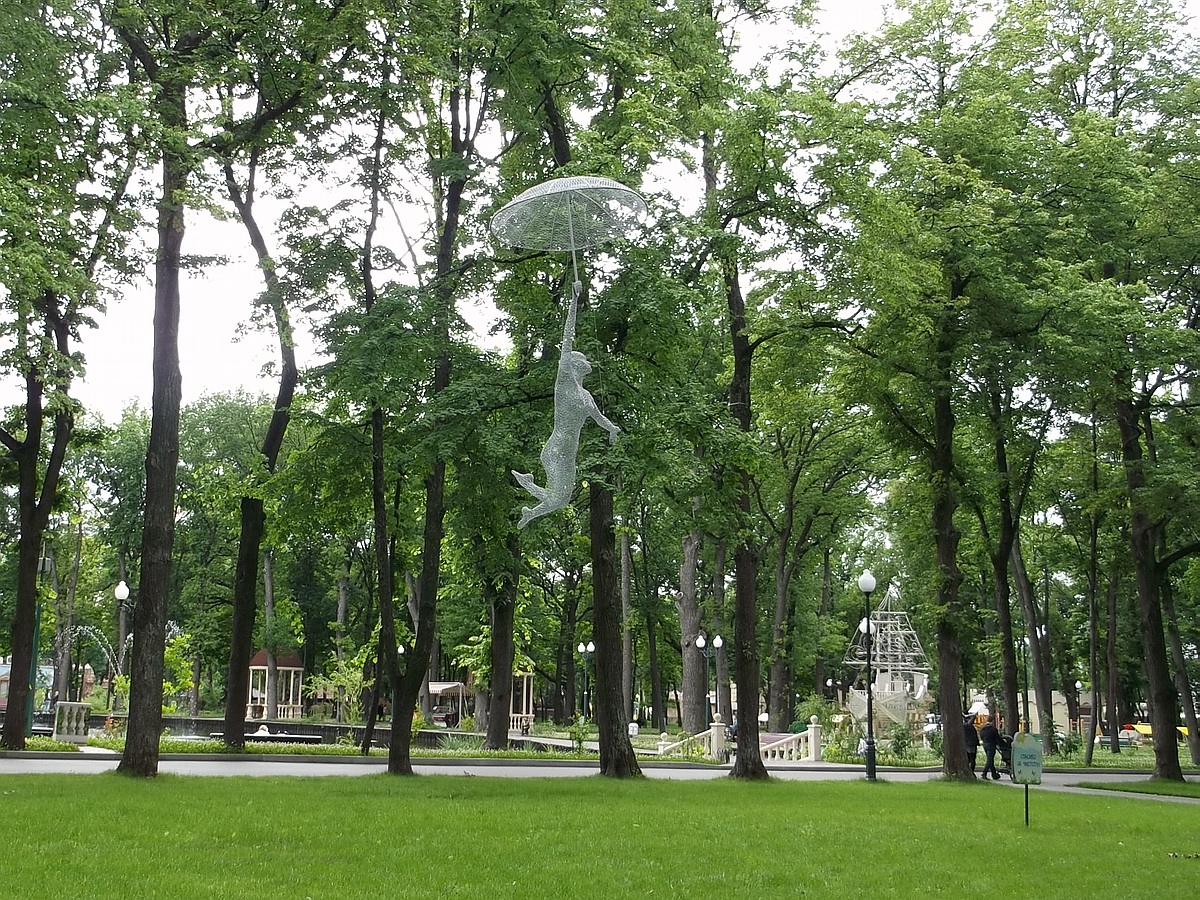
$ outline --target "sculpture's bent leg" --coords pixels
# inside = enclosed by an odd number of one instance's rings
[[[521,473],[516,470],[510,470],[518,483],[536,499],[540,501],[545,500],[547,493],[546,489],[536,484],[531,473]]]

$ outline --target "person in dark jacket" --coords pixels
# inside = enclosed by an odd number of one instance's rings
[[[992,715],[980,730],[980,737],[985,754],[985,767],[981,777],[986,780],[990,770],[991,776],[994,780],[1000,780],[1001,777],[995,765],[995,758],[1001,739],[1000,733],[996,723],[996,716]]]
[[[979,735],[975,727],[973,716],[965,716],[963,724],[963,733],[967,756],[972,774],[976,772],[977,759],[977,753],[979,745]]]

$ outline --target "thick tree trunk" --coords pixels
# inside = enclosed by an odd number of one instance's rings
[[[1118,375],[1116,382],[1118,389],[1125,391],[1115,403],[1115,417],[1120,434],[1130,513],[1129,537],[1139,604],[1139,624],[1142,637],[1155,759],[1153,778],[1177,781],[1183,780],[1179,758],[1175,717],[1178,699],[1168,663],[1159,590],[1155,527],[1144,505],[1144,495],[1147,484],[1138,418],[1139,412],[1128,392],[1128,379]]]
[[[38,466],[42,448],[45,386],[42,372],[32,365],[25,375],[24,439],[18,442],[6,429],[0,428],[0,443],[12,454],[17,466],[19,527],[16,581],[16,601],[12,619],[9,693],[0,744],[6,749],[23,751],[35,697],[29,678],[35,678],[40,646],[37,624],[38,612],[38,579],[41,568],[43,535],[47,526],[68,444],[74,429],[73,416],[65,406],[55,413],[52,443],[39,487]],[[58,311],[58,297],[48,290],[42,298],[48,333],[62,358],[68,357],[70,332]]]
[[[775,563],[775,602],[772,629],[771,652],[769,675],[769,693],[767,706],[769,731],[779,733],[786,732],[792,723],[794,715],[792,667],[790,585],[793,570],[788,561],[788,553],[791,542],[789,528],[780,540],[779,553]]]
[[[647,636],[647,649],[651,686],[651,726],[657,734],[666,731],[667,722],[666,701],[658,658],[657,639],[657,619],[651,611],[649,601],[645,613]]]
[[[29,674],[38,661],[34,648],[39,564],[41,557],[41,535],[23,527],[18,542],[17,593],[18,600],[14,614],[11,633],[12,648],[8,698],[3,733],[3,746],[10,750],[23,750],[25,746],[27,722],[35,696],[30,690]],[[22,519],[26,515],[22,498]]]
[[[730,777],[742,779],[766,779],[768,774],[760,755],[759,725],[760,695],[760,670],[758,640],[758,610],[757,595],[758,553],[748,534],[740,539],[735,551],[735,595],[734,599],[735,663],[737,682],[738,730],[737,753]],[[730,411],[740,430],[749,433],[753,420],[751,408],[751,372],[753,349],[747,332],[744,297],[741,290],[737,262],[728,255],[721,261],[728,311],[733,364],[729,396]],[[740,514],[738,525],[746,527],[751,510],[751,481],[748,471],[739,470],[736,506]]]
[[[1176,689],[1182,704],[1184,723],[1188,730],[1187,740],[1192,764],[1200,767],[1200,735],[1197,731],[1197,714],[1188,674],[1187,664],[1175,609],[1172,586],[1169,578],[1164,577],[1162,583],[1163,608],[1171,657],[1173,664]]]
[[[416,627],[416,640],[412,656],[401,679],[397,707],[393,712],[392,740],[389,747],[388,770],[391,774],[413,775],[411,756],[411,732],[413,713],[425,682],[428,663],[432,655],[436,623],[437,598],[445,511],[444,503],[446,461],[440,458],[435,460],[432,469],[425,480],[425,510],[421,574],[418,584]],[[438,361],[432,393],[438,393],[449,385],[451,361],[447,356]]]
[[[382,409],[376,407],[372,415],[373,503],[374,541],[379,590],[380,629],[376,671],[376,695],[379,696],[380,683],[386,676],[392,723],[389,744],[389,771],[393,771],[393,761],[398,743],[407,748],[410,740],[414,705],[401,696],[402,675],[400,671],[395,609],[395,594],[385,495],[384,426]],[[406,674],[423,670],[414,654],[406,656]],[[369,718],[363,749],[368,754],[372,720]],[[418,622],[417,645],[421,643],[420,626]]]
[[[724,540],[717,540],[714,550],[714,568],[712,585],[713,599],[713,628],[715,633],[724,635],[726,631],[725,581],[726,575],[726,544]],[[730,683],[729,656],[728,648],[733,645],[726,638],[716,657],[717,711],[726,725],[732,724],[732,695]]]
[[[1172,582],[1166,567],[1160,567],[1160,578],[1162,609],[1165,623],[1167,643],[1169,649],[1177,694],[1182,706],[1184,723],[1187,729],[1187,742],[1192,763],[1200,766],[1200,735],[1197,730],[1197,714],[1189,679],[1187,663],[1176,615]],[[1157,465],[1157,454],[1153,428],[1153,418],[1145,410],[1141,418],[1145,434],[1148,456],[1152,465]],[[1160,559],[1166,556],[1167,548],[1166,524],[1157,528],[1158,551]]]
[[[620,695],[621,675],[621,620],[616,580],[615,545],[611,490],[596,477],[589,482],[590,521],[593,597],[593,637],[595,642],[596,720],[599,736],[600,774],[614,777],[641,776],[641,771],[630,741]]]
[[[240,520],[238,552],[233,595],[230,653],[227,674],[223,738],[226,745],[235,749],[243,748],[249,691],[249,662],[253,653],[253,636],[257,605],[258,566],[259,552],[265,528],[265,516],[262,499],[253,497],[243,497],[240,502]]]
[[[1121,752],[1118,734],[1121,725],[1118,702],[1120,687],[1117,643],[1118,623],[1117,619],[1120,588],[1120,572],[1118,562],[1114,560],[1106,595],[1106,609],[1107,631],[1105,656],[1107,676],[1107,718],[1109,730],[1108,739],[1110,752],[1117,755]]]
[[[707,728],[705,712],[707,703],[704,659],[695,641],[701,629],[701,616],[697,596],[698,555],[703,535],[697,530],[684,535],[682,546],[682,558],[680,574],[680,591],[678,596],[677,607],[679,617],[683,675],[683,697],[681,723],[682,729],[689,734],[697,734]]]
[[[506,749],[508,744],[514,668],[514,626],[518,581],[516,575],[520,562],[520,543],[515,531],[506,538],[513,568],[498,577],[486,578],[484,582],[484,599],[489,602],[492,617],[491,668],[491,696],[485,745],[486,749]]]
[[[631,536],[628,529],[623,529],[620,536],[620,582],[622,617],[622,698],[626,722],[634,721],[634,654],[631,587],[632,581]]]
[[[248,695],[249,663],[253,653],[253,634],[257,609],[256,590],[258,562],[266,524],[265,508],[261,499],[244,497],[241,503],[241,517],[234,593],[230,653],[226,676],[227,690],[224,723],[224,741],[231,748],[242,748],[244,744],[245,699]],[[227,190],[247,231],[266,284],[266,298],[274,315],[281,365],[279,385],[274,408],[260,450],[268,472],[274,472],[290,420],[291,405],[299,379],[290,320],[280,286],[277,272],[264,237],[253,213],[252,202],[244,196],[233,175],[232,168],[225,166]],[[345,714],[339,703],[339,722]]]
[[[1043,749],[1047,755],[1054,750],[1054,738],[1053,705],[1050,676],[1042,649],[1041,633],[1045,627],[1038,609],[1032,583],[1028,576],[1022,553],[1019,537],[1014,541],[1010,559],[1010,563],[1025,621],[1025,632],[1024,639],[1028,647],[1027,660],[1031,667],[1034,692]]]
[[[275,646],[266,646],[267,657],[266,690],[264,717],[269,720],[278,720],[278,663]],[[275,614],[274,591],[271,551],[268,550],[262,554],[264,601],[264,618],[268,626],[269,636],[273,630]]]
[[[995,547],[990,556],[993,575],[994,594],[1001,639],[1002,684],[1005,715],[1005,730],[1011,736],[1017,733],[1020,720],[1018,701],[1018,673],[1011,614],[1011,586],[1009,578],[1009,559],[1017,534],[1018,515],[1014,510],[1012,475],[1008,456],[1003,397],[999,390],[994,389],[989,392],[989,416],[993,430],[993,460],[998,483],[998,533]],[[1031,477],[1031,471],[1027,471],[1026,478]]]
[[[180,271],[185,222],[183,197],[187,189],[188,163],[172,142],[180,138],[176,134],[165,141],[162,156],[163,182],[158,221],[158,247],[153,325],[151,430],[147,455],[140,579],[134,618],[134,642],[131,666],[131,693],[125,745],[118,771],[145,778],[157,775],[162,714],[166,612],[170,588],[175,519],[181,380],[179,361]],[[187,128],[186,84],[178,78],[167,78],[159,87],[160,120],[168,130]]]
[[[498,750],[507,749],[509,731],[513,681],[513,633],[515,605],[510,597],[499,596],[493,588],[492,592],[491,613],[492,637],[490,658],[491,674],[486,737],[483,749]]]
[[[937,572],[936,601],[938,608],[937,632],[939,670],[939,708],[942,714],[944,747],[943,774],[948,778],[961,780],[974,779],[967,757],[962,730],[958,725],[962,722],[963,712],[958,686],[961,676],[961,655],[956,620],[960,614],[958,594],[962,576],[957,561],[957,550],[960,534],[955,525],[954,518],[958,503],[954,488],[953,438],[956,423],[952,402],[954,337],[952,333],[953,323],[948,321],[941,324],[936,347],[936,372],[933,386],[933,440],[930,478],[933,495],[932,526],[936,550]]]

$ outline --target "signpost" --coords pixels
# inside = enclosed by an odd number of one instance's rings
[[[1043,754],[1040,740],[1028,732],[1021,732],[1015,736],[1012,749],[1013,782],[1024,785],[1025,801],[1025,826],[1029,826],[1029,784],[1041,784],[1043,768]]]

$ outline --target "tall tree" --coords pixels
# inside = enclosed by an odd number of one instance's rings
[[[140,578],[137,598],[129,728],[119,770],[144,777],[157,773],[167,592],[170,587],[181,387],[178,338],[181,299],[180,282],[188,190],[210,156],[228,157],[239,145],[255,143],[304,99],[314,56],[312,45],[323,46],[321,28],[311,28],[313,17],[327,12],[315,6],[301,11],[271,7],[256,17],[247,17],[241,4],[221,4],[203,11],[169,0],[136,6],[121,0],[112,9],[112,25],[131,55],[135,69],[152,94],[151,111],[158,128],[155,149],[162,173],[158,212],[150,442],[146,460],[146,495]],[[248,71],[281,88],[245,114],[219,101],[224,86],[226,100],[239,93],[239,78]],[[240,581],[234,593],[243,600],[257,585],[257,541],[253,560],[239,560]],[[210,104],[198,102],[201,96],[218,99]]]
[[[105,47],[99,24],[88,7],[13,3],[0,12],[0,65],[6,74],[0,94],[0,276],[6,308],[4,367],[23,382],[22,420],[19,429],[0,428],[0,443],[16,463],[19,532],[15,612],[12,623],[12,677],[2,742],[9,749],[22,749],[33,698],[23,674],[36,666],[37,581],[44,534],[55,502],[60,474],[75,425],[76,405],[69,394],[72,381],[82,369],[74,344],[100,300],[96,280],[101,264],[121,268],[123,201],[137,144],[124,104],[108,105],[112,91],[126,102],[119,69]]]

